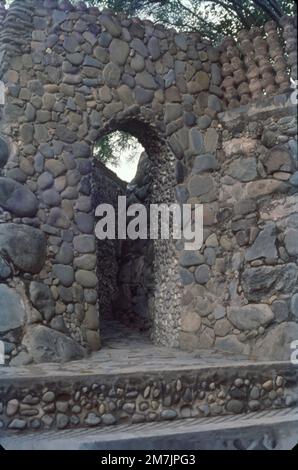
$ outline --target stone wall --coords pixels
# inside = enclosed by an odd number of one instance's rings
[[[204,203],[204,245],[200,252],[181,252],[180,262],[184,284],[181,342],[183,348],[214,348],[229,352],[249,354],[260,359],[268,357],[286,360],[290,358],[291,350],[290,343],[298,336],[297,313],[297,288],[298,272],[297,265],[298,245],[297,216],[298,212],[297,175],[296,107],[285,95],[263,101],[262,107],[250,105],[220,114],[217,128],[218,142],[215,129],[209,130],[210,153],[196,157],[188,183],[179,188],[189,192],[189,199]]]
[[[153,287],[148,304],[153,340],[164,345],[186,348],[218,348],[231,351],[258,354],[258,344],[273,335],[275,341],[288,343],[297,332],[297,295],[296,206],[297,176],[293,154],[295,147],[291,100],[279,94],[289,89],[289,66],[294,77],[295,69],[293,56],[295,20],[284,18],[284,28],[279,30],[269,22],[264,32],[242,32],[236,45],[229,38],[217,49],[197,33],[183,34],[151,23],[87,7],[80,1],[75,8],[68,1],[44,0],[16,0],[7,11],[0,11],[1,30],[0,35],[1,77],[6,91],[1,95],[0,154],[1,175],[0,180],[0,334],[6,345],[7,357],[14,363],[71,360],[100,347],[99,317],[105,316],[108,297],[101,262],[94,266],[97,244],[93,229],[95,224],[92,178],[102,177],[92,164],[92,147],[99,138],[115,130],[125,130],[140,139],[152,164],[152,186],[145,203],[198,202],[205,204],[205,242],[201,252],[184,252],[180,243],[156,240],[153,244]],[[263,347],[262,353],[279,358],[291,353],[286,349]],[[239,109],[235,119],[223,110],[247,103],[249,107]],[[265,214],[268,203],[274,204],[274,220]],[[272,102],[253,102],[275,96]]]
[[[132,372],[116,373],[98,374],[98,366],[83,377],[77,373],[79,368],[61,378],[54,369],[49,369],[44,376],[40,373],[33,378],[28,371],[23,371],[22,376],[16,379],[14,368],[10,368],[10,376],[0,377],[0,429],[16,431],[35,431],[87,427],[103,427],[115,424],[153,422],[189,418],[199,418],[211,416],[225,417],[251,411],[275,411],[281,408],[294,407],[297,401],[297,368],[284,364],[264,363],[260,364],[245,365],[233,367],[201,366],[200,370],[192,370],[190,366],[185,370],[156,370]]]

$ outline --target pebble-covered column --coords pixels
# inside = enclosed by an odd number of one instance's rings
[[[285,42],[285,47],[287,55],[287,63],[290,69],[291,73],[291,77],[293,80],[297,80],[297,17],[291,18],[293,17],[284,16],[281,21],[281,24],[283,28],[283,35]]]
[[[278,92],[283,92],[288,88],[289,84],[289,78],[287,74],[287,66],[285,58],[284,51],[282,44],[282,39],[280,36],[277,25],[274,21],[270,21],[265,24],[264,28],[266,33],[270,59],[274,72],[274,78],[276,86]]]

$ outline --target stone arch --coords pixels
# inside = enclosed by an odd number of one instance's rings
[[[147,155],[148,164],[147,168],[150,173],[150,178],[146,178],[146,183],[144,187],[139,187],[145,194],[127,192],[111,173],[105,177],[105,170],[102,172],[102,165],[95,160],[93,164],[93,203],[96,207],[101,202],[111,202],[116,208],[118,195],[128,195],[132,203],[141,203],[149,209],[149,204],[171,203],[175,202],[175,163],[176,159],[165,138],[152,126],[148,123],[135,118],[118,122],[114,122],[105,129],[99,131],[100,137],[116,130],[126,131],[138,139],[144,148]],[[173,346],[178,345],[178,336],[180,315],[179,310],[179,290],[177,280],[178,276],[177,269],[177,257],[173,241],[148,240],[144,241],[140,240],[138,249],[144,244],[141,259],[145,264],[142,269],[146,269],[146,258],[150,256],[151,274],[152,278],[150,284],[147,313],[150,324],[150,332],[153,340],[161,344]],[[110,293],[116,281],[115,276],[116,269],[112,270],[108,274],[114,273],[113,279],[109,278],[109,283],[105,278],[105,269],[100,265],[103,256],[110,264],[117,250],[115,244],[119,247],[119,241],[115,240],[113,249],[113,241],[98,241],[98,274],[100,281],[100,286],[106,286]],[[103,292],[99,292],[99,310],[107,308],[111,311],[111,293],[108,300]],[[135,275],[140,275],[139,257],[132,267]],[[165,296],[166,285],[171,286],[172,294],[171,299]],[[132,247],[136,242],[122,241],[124,245]],[[114,186],[111,193],[111,186],[109,178]],[[102,185],[105,189],[98,192]],[[114,286],[115,291],[119,286]],[[111,250],[108,256],[105,254]],[[176,276],[172,275],[176,272]]]

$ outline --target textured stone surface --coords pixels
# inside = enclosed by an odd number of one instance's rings
[[[38,207],[38,203],[36,198],[32,192],[25,186],[11,179],[6,177],[7,178],[0,178],[0,205],[5,209],[10,211],[14,214],[21,217],[31,217],[35,215],[37,211]]]
[[[29,226],[13,224],[0,224],[0,250],[9,258],[16,268],[24,272],[37,273],[41,270],[45,262],[46,256],[46,240],[43,234],[40,230],[33,228]]]
[[[291,293],[297,284],[298,274],[297,266],[293,263],[287,264],[289,265],[272,267],[266,266],[263,267],[249,268],[244,271],[242,278],[242,282],[244,293],[248,300],[255,301],[264,300],[268,298],[272,295],[278,292],[286,294],[287,293]]]
[[[276,243],[276,228],[274,224],[268,224],[258,235],[252,246],[248,249],[245,256],[248,261],[254,260],[260,258],[266,258],[273,259],[277,258],[277,251],[275,243]]]
[[[8,332],[10,330],[14,330],[23,327],[26,319],[26,314],[25,310],[24,305],[19,295],[12,289],[5,285],[0,284],[0,333]]]
[[[260,359],[277,360],[281,360],[290,361],[293,350],[291,346],[292,341],[297,341],[298,335],[298,327],[297,323],[293,322],[288,323],[282,323],[278,325],[271,328],[264,338],[260,338],[257,342],[255,347],[253,351],[256,356]]]
[[[26,333],[24,338],[24,342],[35,362],[64,362],[82,358],[85,354],[84,349],[71,338],[59,332],[41,325],[30,327]]]
[[[0,139],[0,168],[4,167],[8,159],[9,155],[9,149],[7,144],[5,141],[1,136]]]
[[[229,307],[227,310],[227,315],[232,324],[237,328],[241,330],[245,330],[254,329],[267,324],[273,320],[274,316],[269,306],[265,304],[256,304],[239,307]]]
[[[30,297],[31,301],[34,306],[42,315],[45,320],[50,320],[53,316],[55,311],[55,307],[54,300],[52,296],[50,288],[46,285],[42,283],[33,281],[30,285]]]

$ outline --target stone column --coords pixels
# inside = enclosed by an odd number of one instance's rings
[[[281,20],[281,24],[283,28],[283,37],[285,41],[285,48],[287,55],[287,64],[289,68],[291,73],[291,77],[293,80],[297,80],[297,17],[292,17],[284,16]]]
[[[274,21],[269,21],[264,26],[267,38],[267,44],[268,42],[270,60],[274,71],[274,78],[277,89],[278,92],[282,92],[288,89],[289,83],[289,79],[286,71],[287,67],[284,50],[282,44],[282,40],[279,33],[277,25]]]

